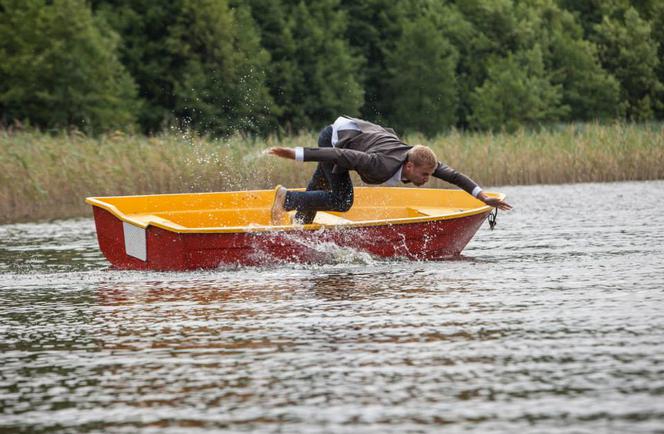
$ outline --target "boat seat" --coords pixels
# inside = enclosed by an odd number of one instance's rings
[[[466,210],[458,208],[442,207],[408,207],[409,210],[413,211],[422,215],[423,216],[439,216],[451,214],[453,213],[465,211]]]
[[[164,226],[179,229],[185,229],[185,227],[176,223],[172,221],[158,216],[153,214],[141,214],[139,215],[128,215],[132,220],[140,222],[146,224],[152,224],[156,223]]]
[[[335,225],[352,223],[352,221],[336,215],[330,213],[318,211],[315,218],[313,223],[317,224],[326,225]]]

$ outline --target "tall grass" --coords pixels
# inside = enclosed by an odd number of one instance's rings
[[[239,136],[216,140],[185,133],[173,132],[151,137],[116,133],[93,138],[77,133],[48,134],[32,131],[0,131],[0,223],[89,215],[89,208],[82,200],[87,196],[213,191],[271,188],[278,183],[291,187],[305,186],[315,166],[264,156],[263,151],[271,146],[316,146],[315,134],[302,134],[285,138],[250,139]],[[536,132],[523,130],[516,133],[468,133],[452,132],[429,141],[416,135],[404,138],[407,143],[423,143],[432,146],[441,160],[467,174],[484,186],[525,184],[660,179],[664,178],[664,135],[662,123],[640,125],[617,123],[612,125],[574,124]],[[435,180],[431,186],[446,186],[443,182]]]

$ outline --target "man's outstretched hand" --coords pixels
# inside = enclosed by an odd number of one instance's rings
[[[501,210],[507,211],[512,209],[512,206],[503,200],[494,197],[490,197],[484,193],[480,193],[477,198],[486,204],[493,207],[497,208]]]
[[[291,148],[281,147],[273,147],[269,149],[268,148],[267,153],[270,155],[278,156],[278,157],[295,160],[295,150]]]

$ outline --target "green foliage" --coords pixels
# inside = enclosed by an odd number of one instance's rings
[[[453,126],[456,121],[456,110],[458,102],[455,74],[458,55],[456,50],[442,33],[438,32],[435,24],[430,16],[423,15],[404,25],[403,32],[394,50],[387,55],[386,64],[389,78],[387,92],[391,96],[390,119],[391,125],[401,130],[415,130],[431,136]]]
[[[452,6],[447,14],[441,29],[448,36],[460,53],[460,58],[457,70],[460,103],[458,113],[459,125],[468,128],[473,111],[471,95],[483,83],[487,76],[487,68],[492,58],[496,56],[505,56],[510,52],[519,48],[518,39],[517,24],[513,11],[513,3],[509,0],[501,0],[497,1],[489,0],[459,0]]]
[[[164,3],[157,0],[129,0],[107,1],[95,2],[100,14],[108,19],[123,36],[126,42],[123,48],[123,58],[129,69],[136,78],[147,104],[141,114],[141,123],[146,131],[153,132],[177,122],[189,128],[216,134],[227,134],[236,130],[255,132],[264,131],[271,121],[269,115],[273,104],[265,84],[266,69],[269,62],[269,54],[261,47],[258,30],[246,7],[231,9],[225,0],[180,0]]]
[[[657,75],[659,83],[664,84],[664,2],[659,1],[653,6],[651,12],[652,20],[651,24],[653,40],[658,44],[658,51],[657,58],[660,60],[657,68]],[[664,86],[660,86],[657,97],[654,104],[657,119],[664,119]]]
[[[321,0],[314,2],[291,0],[278,1],[250,0],[252,11],[263,32],[263,46],[269,48],[272,56],[272,67],[269,81],[270,91],[278,105],[278,119],[286,130],[320,128],[342,113],[357,115],[363,100],[363,92],[359,78],[361,58],[352,51],[345,37],[347,22],[346,14],[339,8],[339,0]]]
[[[596,38],[600,46],[600,57],[605,68],[609,71],[619,80],[621,87],[621,99],[627,118],[635,120],[647,120],[653,118],[657,95],[662,90],[662,85],[657,76],[657,70],[659,66],[658,47],[652,37],[650,24],[642,19],[634,8],[630,7],[615,18],[605,16],[601,24],[595,26]]]
[[[90,132],[131,127],[137,106],[134,82],[117,58],[116,49],[119,37],[102,22],[95,20],[84,0],[57,0],[48,3],[44,0],[0,0],[0,106],[4,122],[25,121],[46,128],[61,128],[74,127]]]
[[[390,113],[392,105],[391,96],[388,90],[388,83],[390,79],[387,66],[387,58],[394,50],[401,36],[403,29],[403,24],[410,20],[406,12],[410,9],[403,1],[385,0],[367,0],[363,1],[349,0],[342,0],[342,6],[346,13],[348,23],[346,35],[350,45],[362,56],[365,61],[361,71],[362,85],[364,89],[364,103],[360,111],[363,117],[379,122],[387,121],[385,116]]]
[[[602,21],[604,16],[610,16],[616,8],[629,3],[628,0],[556,0],[562,9],[569,11],[576,16],[578,21],[582,26],[584,30],[584,34],[588,35],[593,33],[593,28]]]
[[[661,0],[316,0],[90,0],[0,0],[0,125],[19,121],[45,128],[73,127],[93,131],[130,127],[137,121],[143,131],[154,134],[175,125],[222,137],[237,131],[260,134],[321,128],[340,114],[356,115],[406,131],[417,131],[432,135],[450,128],[509,129],[552,122],[621,119],[639,120],[664,119],[664,5]]]
[[[528,0],[518,5],[516,13],[522,22],[524,45],[531,47],[535,44],[542,46],[545,69],[550,72],[552,84],[562,86],[562,104],[571,108],[565,120],[588,120],[613,118],[620,114],[617,108],[619,103],[619,85],[616,79],[603,69],[598,58],[596,44],[583,38],[583,29],[571,13],[561,9],[551,0]]]
[[[168,30],[174,23],[179,13],[179,2],[162,2],[158,0],[93,0],[92,5],[98,16],[102,17],[111,27],[121,35],[123,42],[120,48],[121,59],[139,87],[139,95],[143,103],[139,115],[139,122],[144,132],[154,132],[163,128],[173,121],[174,87],[178,71],[164,42],[168,34]]]
[[[266,85],[274,102],[272,113],[272,119],[276,127],[287,124],[292,116],[292,112],[289,108],[295,94],[295,83],[301,81],[301,74],[294,60],[296,44],[288,24],[288,14],[281,0],[238,0],[237,3],[247,5],[259,29],[261,46],[270,53],[270,61],[267,66]]]
[[[245,7],[231,10],[224,1],[202,0],[183,0],[180,13],[165,42],[173,61],[178,67],[178,74],[172,82],[175,97],[173,112],[177,119],[184,119],[194,129],[220,134],[227,134],[235,130],[260,131],[265,125],[272,102],[265,84],[265,69],[269,59],[268,53],[262,48],[252,18]]]
[[[533,49],[509,54],[504,58],[498,58],[491,62],[488,69],[488,76],[484,84],[475,90],[471,96],[473,111],[471,118],[471,126],[483,129],[504,129],[511,131],[522,125],[536,125],[556,121],[566,114],[569,108],[560,104],[562,97],[562,86],[551,84],[549,77],[545,70],[541,50],[537,44]]]

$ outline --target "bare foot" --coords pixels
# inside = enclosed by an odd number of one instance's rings
[[[271,225],[286,225],[290,223],[288,213],[284,208],[287,190],[287,189],[280,185],[275,188],[275,196],[271,211]]]

